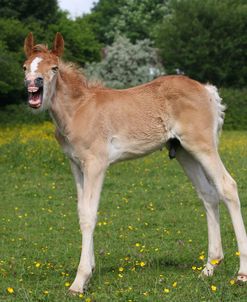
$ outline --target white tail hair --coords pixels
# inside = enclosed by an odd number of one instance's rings
[[[217,141],[218,143],[218,138],[220,135],[224,121],[226,105],[222,104],[222,99],[219,94],[217,87],[209,84],[206,84],[205,87],[209,93],[211,99],[214,105],[215,113],[216,111],[216,116],[215,133]]]

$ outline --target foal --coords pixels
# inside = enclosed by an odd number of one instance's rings
[[[208,276],[212,276],[216,266],[223,258],[218,211],[219,200],[223,200],[229,211],[235,232],[240,253],[240,267],[237,280],[247,282],[247,237],[241,213],[240,204],[236,184],[225,168],[221,160],[217,149],[219,133],[222,127],[224,115],[224,109],[216,88],[210,85],[204,85],[185,76],[165,76],[143,85],[128,89],[120,90],[109,89],[104,87],[91,85],[73,64],[63,63],[60,59],[64,49],[64,42],[60,33],[56,34],[52,49],[48,50],[45,45],[34,45],[33,33],[30,33],[25,40],[24,48],[27,59],[24,65],[25,75],[25,82],[29,95],[28,102],[33,111],[40,111],[48,109],[56,126],[56,137],[59,143],[69,158],[77,187],[79,221],[82,233],[82,251],[76,277],[70,288],[70,292],[81,292],[91,276],[95,265],[93,242],[93,234],[96,222],[96,216],[105,172],[109,165],[118,161],[140,157],[166,146],[170,151],[170,157],[175,156],[192,182],[206,209],[208,228],[208,261],[201,274]]]

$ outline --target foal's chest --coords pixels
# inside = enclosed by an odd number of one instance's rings
[[[59,131],[60,130],[56,130],[55,135],[55,136],[61,147],[66,156],[71,160],[79,165],[81,164],[81,163],[72,145],[65,136],[62,135]]]

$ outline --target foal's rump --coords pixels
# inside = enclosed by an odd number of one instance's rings
[[[167,104],[167,108],[169,117],[170,137],[172,139],[178,139],[182,146],[189,152],[193,153],[194,149],[217,149],[218,137],[222,127],[224,119],[224,111],[225,107],[221,104],[221,100],[216,87],[208,84],[204,85],[198,82],[183,76],[172,76],[171,79],[170,90],[169,88],[165,90],[165,96]]]

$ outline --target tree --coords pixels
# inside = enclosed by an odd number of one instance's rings
[[[89,76],[103,80],[108,86],[116,88],[122,88],[134,86],[151,80],[164,72],[159,62],[156,50],[152,47],[152,43],[148,40],[137,41],[136,44],[132,44],[128,38],[121,36],[117,36],[112,46],[107,46],[104,51],[105,55],[104,59],[100,62],[87,65],[86,72]]]
[[[75,62],[80,65],[84,66],[86,62],[99,61],[100,59],[100,51],[102,47],[100,43],[98,42],[90,25],[87,21],[87,19],[79,18],[75,21],[68,18],[66,13],[62,12],[64,13],[60,13],[60,17],[56,23],[52,24],[48,27],[48,31],[46,35],[46,41],[53,41],[54,36],[57,31],[61,32],[64,38],[65,42],[65,50],[64,59]]]
[[[87,16],[93,27],[99,41],[108,45],[112,43],[117,32],[118,33],[127,37],[133,42],[152,37],[152,33],[155,26],[157,24],[161,21],[165,13],[167,0],[144,0],[140,1],[136,0],[118,0],[114,1],[108,0],[100,0],[94,7],[91,14]]]
[[[170,14],[165,17],[164,21],[160,26],[157,32],[156,45],[161,49],[160,53],[167,70],[170,73],[174,73],[179,70],[194,78],[204,82],[208,81],[216,84],[220,86],[235,86],[237,87],[246,86],[247,72],[247,68],[246,64],[247,58],[247,17],[247,8],[246,1],[242,0],[226,0],[222,1],[208,0],[203,1],[197,0],[172,0],[169,6]]]
[[[41,0],[37,1],[29,0],[0,0],[0,14],[1,18],[17,19],[21,21],[26,23],[30,22],[34,20],[41,23],[43,26],[47,27],[47,25],[56,22],[58,15],[59,10],[58,7],[57,0]]]
[[[116,32],[126,36],[133,42],[138,40],[142,40],[147,38],[151,38],[153,33],[153,29],[157,23],[161,22],[165,13],[166,9],[166,5],[164,4],[168,1],[160,0],[144,0],[140,1],[134,0],[124,0],[122,5],[121,10],[118,14],[112,17],[109,23],[109,31],[106,32],[106,37],[110,40],[114,38]]]
[[[23,42],[27,32],[27,29],[20,21],[7,19],[0,19],[0,97],[1,103],[9,102],[15,100],[19,100],[20,95],[23,88],[23,74],[21,66],[24,59],[23,48]]]

